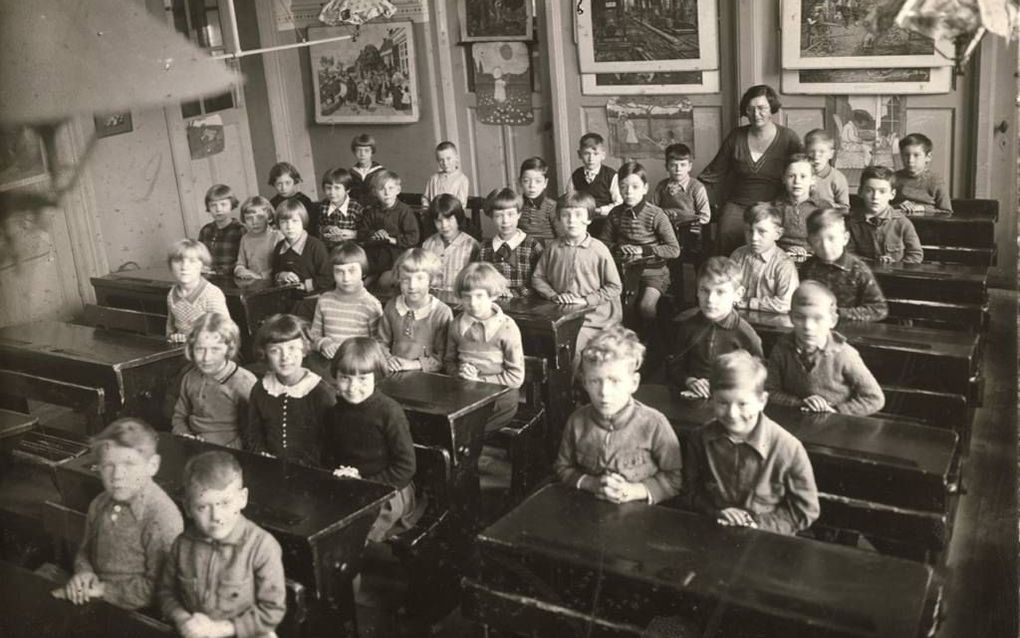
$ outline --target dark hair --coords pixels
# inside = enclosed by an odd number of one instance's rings
[[[494,211],[498,210],[517,209],[519,212],[523,205],[523,200],[521,196],[513,190],[509,188],[501,188],[503,189],[494,190],[487,196],[484,208],[485,212],[491,217]]]
[[[208,189],[205,195],[205,204],[207,211],[211,202],[220,200],[229,199],[231,203],[231,209],[238,207],[239,201],[233,193],[231,188],[227,185],[223,184],[215,184]]]
[[[322,178],[322,185],[324,188],[327,184],[338,185],[342,186],[346,190],[350,190],[353,178],[350,172],[343,168],[335,168],[327,171]]]
[[[770,105],[770,110],[773,115],[781,109],[782,104],[773,88],[768,85],[761,84],[753,86],[746,90],[742,96],[739,103],[740,115],[745,115],[748,107],[751,100],[758,97],[765,97]]]
[[[303,341],[306,353],[310,350],[311,343],[307,323],[304,319],[290,314],[275,314],[266,319],[259,328],[256,334],[253,346],[254,351],[260,358],[264,358],[266,347],[271,344],[284,342],[299,339]]]
[[[342,265],[350,263],[355,263],[360,264],[363,274],[367,274],[369,267],[367,254],[363,248],[353,240],[346,240],[334,247],[330,252],[330,260],[332,265]]]
[[[806,224],[808,235],[812,236],[831,226],[839,224],[845,227],[845,214],[841,210],[832,208],[822,208],[814,211],[807,217]]]
[[[523,177],[523,174],[527,171],[532,170],[537,171],[544,175],[548,174],[548,164],[540,157],[534,156],[536,157],[530,157],[523,161],[520,167],[519,176]]]
[[[779,228],[783,228],[783,218],[779,208],[768,202],[759,202],[745,209],[743,216],[743,220],[746,225],[751,226],[760,222],[766,219],[773,221]]]
[[[674,160],[693,160],[694,156],[692,151],[686,144],[680,143],[668,145],[665,151],[665,161],[668,162]]]
[[[352,152],[358,147],[370,147],[374,154],[376,150],[376,142],[373,136],[369,134],[361,134],[356,136],[352,139],[350,147]]]
[[[805,134],[804,141],[805,147],[811,143],[818,140],[834,144],[834,139],[830,133],[824,129],[816,128]]]
[[[386,355],[381,345],[374,339],[367,337],[351,337],[344,341],[335,353],[330,366],[331,375],[335,378],[338,374],[351,375],[356,375],[372,373],[380,378],[385,377],[387,372]]]
[[[788,155],[784,163],[784,173],[786,168],[793,164],[802,162],[807,163],[811,166],[811,161],[807,154],[800,152]]]
[[[622,181],[625,178],[632,175],[636,175],[640,177],[644,183],[648,184],[647,174],[644,167],[639,162],[629,161],[623,163],[617,173],[618,181]]]
[[[435,151],[438,152],[445,150],[452,150],[457,151],[457,147],[453,142],[447,141],[442,141],[436,146]]]
[[[572,191],[565,194],[558,198],[556,208],[558,217],[559,212],[564,209],[573,208],[582,208],[587,211],[589,220],[594,218],[596,203],[593,197],[586,192],[580,191]]]
[[[300,183],[302,180],[300,173],[293,165],[288,162],[279,162],[270,169],[268,185],[275,186],[275,182],[283,175],[287,175],[291,176],[295,183]]]
[[[875,165],[864,168],[859,179],[860,186],[863,186],[868,179],[875,179],[887,181],[892,189],[896,189],[898,182],[895,171],[887,167],[879,165]]]
[[[430,203],[429,208],[429,219],[434,225],[440,217],[445,218],[454,217],[458,224],[458,229],[465,230],[467,223],[466,218],[462,204],[456,196],[447,193],[443,193],[434,198]]]
[[[579,141],[579,148],[582,149],[592,147],[597,147],[604,146],[605,142],[603,138],[599,133],[590,132],[583,134]]]
[[[920,133],[911,133],[899,140],[898,145],[900,152],[911,146],[923,146],[925,153],[931,153],[933,149],[933,144],[930,138]]]

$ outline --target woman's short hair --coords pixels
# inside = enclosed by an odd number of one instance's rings
[[[745,115],[750,102],[755,98],[760,97],[765,97],[770,105],[770,110],[773,115],[781,109],[782,105],[775,90],[769,85],[762,84],[753,86],[746,90],[742,96],[739,105],[740,111],[740,115]]]

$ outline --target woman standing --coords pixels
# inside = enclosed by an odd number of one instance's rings
[[[706,184],[727,183],[724,199],[719,202],[718,253],[727,256],[744,242],[743,215],[745,209],[759,201],[771,201],[783,192],[783,177],[785,160],[789,155],[803,150],[800,138],[791,130],[774,122],[773,118],[782,106],[774,90],[769,85],[756,85],[746,91],[740,101],[740,111],[751,123],[731,130],[714,158],[697,179]]]

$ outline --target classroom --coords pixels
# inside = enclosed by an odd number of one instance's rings
[[[2,636],[559,637],[721,637],[956,638],[1020,636],[1018,264],[1020,191],[1020,2],[1013,0],[0,0],[0,591]]]

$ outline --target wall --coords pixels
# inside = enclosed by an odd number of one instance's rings
[[[268,183],[269,171],[276,162],[276,145],[271,133],[272,125],[268,99],[264,59],[262,55],[251,55],[241,59],[241,70],[245,79],[243,92],[248,119],[254,160],[258,177],[258,193],[266,197],[271,197],[277,193]],[[255,0],[234,0],[237,15],[238,31],[242,50],[251,50],[263,47],[259,36]]]

